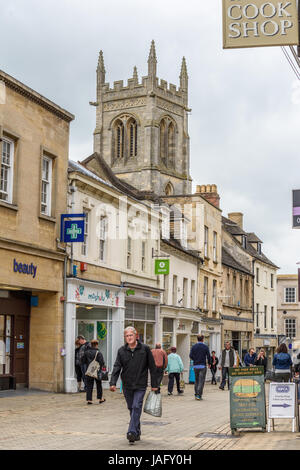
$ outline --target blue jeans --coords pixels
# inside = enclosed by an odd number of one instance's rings
[[[207,367],[205,367],[200,369],[198,368],[194,368],[195,376],[195,395],[198,396],[202,397],[205,380],[207,369]]]
[[[140,423],[140,419],[142,411],[144,395],[145,395],[146,389],[129,390],[124,388],[123,391],[127,406],[130,412],[130,421],[128,429],[128,433],[133,433],[137,436],[141,434]]]
[[[222,367],[222,381],[220,385],[220,389],[221,388],[225,389],[224,388],[226,384],[226,376],[228,376],[228,391],[229,389],[229,368],[227,367]]]

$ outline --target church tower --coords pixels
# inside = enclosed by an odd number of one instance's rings
[[[112,89],[105,81],[105,68],[102,50],[100,51],[97,69],[97,103],[90,103],[96,106],[96,127],[94,133],[94,152],[98,152],[110,167],[117,177],[140,190],[153,192],[159,195],[191,194],[191,185],[189,151],[188,118],[188,77],[185,57],[182,61],[179,87],[157,78],[157,60],[154,40],[152,41],[148,60],[148,75],[139,80],[137,70],[134,66],[132,78],[128,79],[127,86],[124,86],[123,81],[115,81]]]

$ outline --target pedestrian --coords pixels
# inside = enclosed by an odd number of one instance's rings
[[[250,348],[248,353],[246,354],[244,358],[244,362],[246,367],[253,367],[255,362],[255,360],[257,356],[255,352],[254,348]]]
[[[184,368],[183,363],[181,358],[176,352],[176,347],[171,347],[170,350],[171,351],[168,357],[168,361],[167,370],[169,378],[168,383],[168,394],[170,397],[173,393],[174,381],[175,378],[176,382],[177,390],[178,394],[180,394],[184,393],[184,391],[180,389],[180,375]]]
[[[86,382],[86,378],[85,373],[87,369],[87,367],[86,363],[83,362],[83,359],[86,349],[91,347],[91,345],[90,343],[86,341],[85,337],[81,335],[80,335],[78,336],[77,336],[76,340],[78,340],[81,346],[78,352],[78,358],[80,365],[82,374],[82,378],[84,382],[84,389],[85,393],[87,391]]]
[[[86,365],[86,370],[90,363],[95,359],[100,365],[100,371],[104,366],[104,359],[102,353],[99,351],[98,346],[99,345],[98,340],[92,340],[90,346],[86,346],[82,362]],[[100,379],[92,377],[86,375],[86,399],[88,405],[92,404],[92,398],[94,383],[95,380],[96,384],[97,394],[97,398],[100,404],[106,401],[103,397],[102,383]]]
[[[193,360],[193,364],[195,375],[195,385],[194,383],[195,399],[198,400],[202,400],[202,396],[204,387],[207,370],[207,362],[210,368],[211,359],[208,346],[204,342],[204,335],[198,335],[197,338],[198,342],[192,346],[189,357]]]
[[[81,345],[78,339],[76,339],[75,344],[75,370],[77,381],[77,388],[78,392],[84,391],[85,390],[81,390],[82,376],[82,371],[79,358],[79,352]]]
[[[158,391],[157,393],[160,393],[160,386],[163,378],[164,372],[168,364],[168,358],[167,354],[162,348],[160,343],[156,343],[156,348],[151,350],[151,351],[153,355],[156,367]]]
[[[217,359],[215,351],[212,351],[211,355],[210,366],[211,373],[212,375],[211,384],[213,384],[217,385],[216,377],[217,367],[217,366],[219,362],[218,357]]]
[[[277,352],[274,356],[273,361],[273,365],[275,369],[275,382],[289,382],[291,377],[291,368],[293,364],[291,357],[288,353],[287,346],[283,343],[278,346]]]
[[[264,376],[266,376],[267,366],[267,359],[265,354],[265,350],[264,349],[260,349],[259,353],[254,362],[254,365],[259,366],[263,366],[264,368]]]
[[[222,381],[219,387],[219,389],[224,390],[224,388],[226,384],[226,378],[227,376],[228,384],[228,391],[230,386],[229,381],[229,368],[232,367],[236,367],[237,365],[237,359],[235,351],[231,346],[231,345],[230,341],[226,341],[228,342],[225,342],[225,349],[223,349],[221,354],[219,358],[219,364],[220,364],[219,368],[222,372]]]
[[[158,391],[157,385],[156,368],[153,356],[149,347],[141,342],[137,337],[137,332],[134,327],[127,327],[124,331],[125,344],[118,351],[116,360],[113,369],[110,382],[110,389],[113,393],[116,389],[116,384],[121,373],[124,396],[130,413],[130,421],[127,434],[127,438],[130,444],[140,440],[141,431],[140,418],[142,411],[143,401],[147,386],[148,378],[148,370],[150,371],[151,383],[151,391]]]

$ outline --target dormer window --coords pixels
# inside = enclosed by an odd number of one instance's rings
[[[262,254],[262,250],[261,243],[257,243],[257,250],[258,254]]]
[[[247,239],[246,235],[242,235],[241,240],[242,246],[245,250],[247,247]]]

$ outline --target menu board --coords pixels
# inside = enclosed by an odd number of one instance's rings
[[[229,368],[230,384],[230,419],[231,429],[235,430],[238,428],[253,428],[260,427],[266,430],[266,404],[265,395],[264,372],[264,367],[255,367],[233,368]]]

